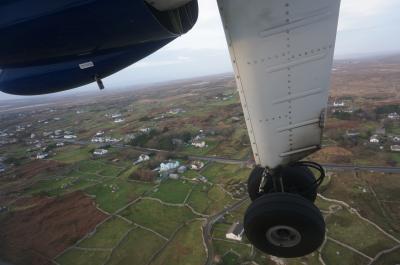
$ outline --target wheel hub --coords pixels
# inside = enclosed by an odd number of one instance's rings
[[[272,244],[279,247],[290,248],[298,245],[301,241],[301,234],[295,229],[291,227],[287,226],[274,226],[267,231],[266,236],[268,241]]]

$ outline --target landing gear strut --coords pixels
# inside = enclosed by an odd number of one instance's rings
[[[325,237],[325,223],[322,215],[318,208],[313,204],[317,195],[317,190],[324,178],[324,169],[319,165],[312,162],[299,162],[272,171],[264,168],[256,167],[251,174],[248,181],[248,190],[250,198],[253,202],[247,210],[244,220],[244,227],[246,235],[252,244],[260,250],[269,254],[280,257],[289,258],[305,256],[318,249],[323,242]],[[310,168],[319,171],[320,175],[317,179]]]

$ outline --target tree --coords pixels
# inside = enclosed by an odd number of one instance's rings
[[[153,182],[157,176],[157,173],[151,170],[143,168],[136,170],[129,178],[133,180],[136,180],[148,182]]]

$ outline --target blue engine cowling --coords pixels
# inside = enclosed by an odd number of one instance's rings
[[[167,11],[158,11],[142,0],[4,0],[0,4],[0,90],[7,93],[22,95],[33,95],[57,92],[87,84],[110,75],[142,59],[191,29],[197,20],[198,12],[197,0],[192,1],[176,9]]]

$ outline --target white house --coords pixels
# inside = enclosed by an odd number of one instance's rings
[[[151,128],[142,128],[138,130],[141,132],[144,133],[150,133],[151,132]]]
[[[391,147],[391,151],[396,152],[400,152],[400,145],[392,145]]]
[[[160,172],[167,171],[171,170],[176,169],[180,166],[180,162],[178,161],[167,161],[169,162],[161,163],[160,166]]]
[[[108,153],[108,150],[104,149],[97,149],[92,153],[95,155],[102,156]]]
[[[232,225],[229,229],[226,234],[226,238],[229,239],[237,241],[242,241],[244,230],[243,224],[239,223],[241,222],[237,222],[233,224]]]
[[[340,102],[336,102],[336,100],[333,104],[334,107],[344,107],[345,105],[346,104],[342,101]]]
[[[96,133],[96,135],[97,137],[102,136],[104,135],[104,131],[100,131]]]
[[[190,166],[191,169],[194,170],[199,170],[203,168],[204,166],[204,162],[198,161],[193,161]]]
[[[392,138],[393,142],[397,142],[396,143],[400,142],[400,136],[395,136]]]
[[[146,161],[150,160],[150,157],[148,155],[142,154],[141,154],[138,159],[134,162],[134,164],[138,164],[143,162]]]
[[[206,142],[204,141],[196,141],[196,140],[192,142],[192,146],[199,148],[203,148],[207,147]]]
[[[48,157],[49,156],[48,153],[38,153],[36,157],[38,159],[44,159]]]
[[[113,119],[122,117],[122,114],[118,113],[114,113],[116,114],[112,114],[111,117],[112,119],[113,117]]]
[[[95,137],[91,139],[91,142],[96,143],[104,143],[104,141],[105,141],[103,137]]]
[[[75,135],[64,135],[64,139],[75,139],[78,137]]]
[[[388,116],[389,119],[396,120],[400,119],[400,115],[398,113],[394,112],[395,113],[390,113]]]
[[[63,147],[65,144],[63,142],[59,142],[55,145],[58,147]]]
[[[125,121],[124,119],[120,118],[115,120],[114,119],[114,123],[121,123]]]
[[[63,134],[63,130],[58,129],[54,131],[54,135],[59,136],[61,136]]]
[[[372,137],[371,135],[370,142],[371,143],[379,143],[380,142],[378,136],[379,135],[373,135]]]

